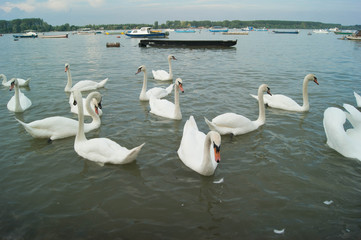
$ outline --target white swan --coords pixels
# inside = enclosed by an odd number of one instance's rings
[[[25,123],[17,119],[16,119],[25,129],[32,137],[37,138],[48,138],[52,140],[60,139],[76,135],[78,130],[78,121],[70,118],[59,116],[54,116],[34,121],[29,123]],[[94,130],[100,127],[101,121],[99,117],[91,107],[90,104],[91,100],[94,98],[99,102],[101,101],[101,97],[100,93],[96,92],[92,92],[87,96],[86,101],[86,105],[87,111],[91,114],[92,118],[92,123],[86,123],[84,127],[84,131],[87,132]]]
[[[178,78],[177,78],[175,82],[174,89],[174,103],[171,102],[165,99],[158,99],[151,95],[149,102],[150,108],[150,112],[156,115],[171,119],[180,120],[182,119],[182,116],[180,108],[179,97],[179,89],[183,94],[184,92],[182,84],[182,79]]]
[[[16,79],[14,78],[13,78],[8,81],[7,82],[7,78],[4,74],[0,74],[0,78],[4,79],[2,81],[2,85],[8,87],[10,87],[11,83]],[[27,79],[27,80],[19,78],[15,78],[18,80],[18,86],[21,87],[28,87],[30,82],[30,78]]]
[[[357,107],[361,107],[361,96],[355,92],[354,91],[354,95],[356,100]]]
[[[31,106],[32,104],[31,100],[24,95],[20,90],[18,84],[18,80],[15,78],[11,84],[9,89],[10,91],[14,88],[15,88],[15,92],[11,99],[9,101],[7,105],[8,110],[12,111],[13,112],[23,112]]]
[[[89,91],[96,90],[96,89],[104,87],[108,80],[108,78],[105,79],[99,82],[97,82],[90,80],[84,80],[80,81],[73,86],[72,85],[72,79],[70,71],[70,66],[67,62],[65,65],[65,72],[67,72],[67,76],[68,78],[67,83],[64,90],[66,92],[71,92],[75,90],[84,91]]]
[[[168,81],[173,80],[173,76],[172,69],[171,60],[176,60],[176,59],[173,55],[169,55],[168,58],[169,69],[169,73],[164,70],[152,70],[152,72],[154,79],[162,81]]]
[[[97,115],[102,116],[103,113],[101,107],[101,102],[98,102],[96,98],[93,98],[90,103],[91,109],[94,109],[97,114]],[[75,104],[74,106],[74,98],[73,91],[70,95],[69,100],[69,104],[72,112],[76,114],[78,114],[78,108]],[[89,113],[86,107],[83,109],[84,115],[85,116],[91,116],[91,113]],[[82,98],[83,102],[83,106],[86,106],[86,98]]]
[[[134,74],[137,74],[141,72],[141,70],[144,74],[143,85],[139,98],[142,101],[149,101],[151,95],[152,95],[156,98],[162,98],[168,95],[172,92],[173,86],[173,84],[170,84],[166,89],[158,87],[156,87],[152,88],[147,91],[147,74],[146,67],[143,65],[139,67],[137,72]]]
[[[259,116],[257,120],[253,121],[241,115],[233,113],[226,113],[213,118],[211,122],[205,117],[205,121],[211,130],[219,132],[222,135],[229,134],[238,135],[247,133],[257,129],[258,127],[262,126],[265,122],[265,108],[262,96],[264,91],[271,95],[268,85],[263,84],[258,87],[258,96],[260,100],[259,103]]]
[[[338,108],[332,107],[327,108],[324,113],[323,124],[327,139],[327,145],[331,148],[335,150],[344,156],[350,158],[355,158],[361,161],[361,113],[354,107],[347,104],[343,104],[344,108],[349,112],[345,112]],[[343,126],[347,119],[349,120],[353,127],[345,131],[344,126]]]
[[[202,175],[207,176],[213,175],[215,170],[217,166],[220,161],[220,153],[221,137],[219,133],[214,131],[211,131],[206,135],[202,132],[199,131],[196,123],[193,116],[190,116],[189,120],[187,120],[184,126],[182,139],[179,148],[177,152],[180,159],[186,166]]]
[[[130,150],[126,148],[121,146],[115,142],[107,138],[99,138],[87,139],[84,132],[84,119],[82,102],[81,91],[75,91],[74,94],[75,99],[78,105],[78,125],[79,125],[74,144],[74,148],[78,155],[89,160],[103,164],[105,163],[120,164],[124,164],[129,163],[135,160],[138,154],[145,143],[141,145]]]
[[[289,111],[304,112],[309,110],[310,106],[309,107],[308,94],[308,81],[312,81],[319,85],[319,84],[315,75],[313,74],[309,74],[305,76],[303,83],[303,105],[301,106],[292,99],[290,97],[283,95],[279,94],[275,94],[271,96],[266,95],[262,96],[264,97],[264,103],[268,105],[269,107],[281,109]],[[257,96],[251,94],[251,96],[258,100]]]

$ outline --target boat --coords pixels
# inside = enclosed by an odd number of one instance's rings
[[[106,46],[107,48],[112,47],[120,47],[120,42],[109,42],[105,44],[107,45]]]
[[[211,32],[228,32],[229,30],[228,28],[219,26],[216,26],[212,27],[208,30]]]
[[[273,30],[273,33],[280,34],[299,34],[299,30],[291,31],[285,31]]]
[[[38,36],[38,34],[33,31],[30,30],[28,31],[24,34],[16,34],[12,36],[15,38],[37,38]]]
[[[193,33],[197,32],[193,29],[177,29],[175,30],[174,31],[174,32],[179,33]]]
[[[336,27],[332,28],[329,28],[328,31],[333,32],[338,31],[340,30]]]
[[[221,34],[226,35],[247,35],[250,33],[247,31],[230,31],[228,32],[224,32]]]
[[[61,35],[38,35],[39,38],[68,38],[68,34],[63,34]]]
[[[151,39],[153,40],[140,40],[139,44],[139,47],[145,47],[149,46],[156,47],[194,47],[209,48],[226,47],[230,47],[236,45],[237,41],[238,40],[157,40]]]
[[[355,31],[347,30],[344,31],[342,30],[338,31],[334,31],[335,34],[340,35],[352,35],[354,32]]]
[[[322,34],[327,34],[330,32],[328,30],[324,29],[320,29],[316,30],[313,30],[313,33]]]
[[[346,39],[351,40],[361,40],[361,30],[358,30],[358,31],[351,35],[346,36],[345,35]]]
[[[81,28],[83,29],[79,29],[76,33],[76,34],[81,35],[96,35],[96,32],[95,31],[90,29],[91,28]]]
[[[255,28],[254,31],[268,31],[268,29],[264,27],[262,28]]]
[[[151,31],[151,27],[143,27],[140,29],[134,29],[129,32],[125,33],[127,34],[124,34],[132,38],[165,38],[166,36],[167,35],[163,32],[155,32]]]

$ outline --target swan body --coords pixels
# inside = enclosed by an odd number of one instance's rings
[[[149,101],[151,95],[152,95],[156,98],[161,98],[165,97],[171,93],[173,89],[173,85],[175,84],[169,84],[171,85],[166,88],[164,88],[156,87],[152,88],[147,91],[147,74],[146,67],[143,65],[139,67],[137,72],[135,73],[137,74],[141,72],[145,73],[144,74],[143,85],[139,98],[142,101]]]
[[[71,92],[75,90],[84,91],[91,91],[104,87],[108,80],[108,78],[105,79],[99,82],[94,81],[90,80],[84,80],[80,81],[73,86],[72,85],[72,79],[70,71],[70,66],[67,62],[65,65],[65,72],[67,72],[68,79],[64,91],[67,92]]]
[[[150,108],[150,112],[156,115],[163,117],[177,120],[181,120],[182,116],[180,108],[179,97],[179,89],[183,94],[184,92],[182,84],[182,79],[178,78],[177,78],[174,85],[174,103],[171,102],[165,99],[158,99],[151,95],[149,102]]]
[[[13,78],[8,81],[7,82],[7,78],[4,74],[0,74],[0,76],[3,80],[2,81],[2,85],[6,87],[10,87],[12,82],[16,79],[14,78]],[[30,78],[27,79],[27,80],[19,78],[16,78],[18,82],[18,86],[21,87],[28,87],[30,82]]]
[[[172,69],[171,60],[176,60],[176,59],[173,55],[169,55],[168,58],[169,69],[169,73],[164,70],[152,70],[153,78],[157,80],[164,81],[168,81],[173,80],[173,76]]]
[[[96,98],[93,98],[90,103],[91,109],[94,109],[96,113],[100,116],[102,116],[103,113],[100,107],[98,107],[100,103],[100,102],[97,101]],[[78,114],[78,108],[75,104],[74,106],[74,98],[73,91],[70,95],[69,99],[69,103],[71,110],[72,113]],[[85,116],[91,116],[91,113],[89,113],[86,107],[83,109],[84,115]],[[83,104],[83,106],[86,106],[86,98],[82,98]]]
[[[327,108],[324,113],[323,124],[327,139],[327,145],[331,148],[335,150],[344,156],[350,158],[355,158],[361,161],[361,113],[354,107],[347,104],[343,104],[344,108],[349,112],[345,112],[338,108],[332,107]],[[345,131],[344,126],[347,118],[353,127]]]
[[[78,108],[78,127],[76,135],[74,144],[74,148],[78,155],[89,160],[102,164],[108,163],[117,164],[124,164],[129,163],[135,160],[138,154],[145,143],[141,145],[130,150],[126,148],[121,146],[115,142],[107,138],[99,138],[87,139],[84,132],[84,120],[81,91],[74,91],[74,97],[77,102]]]
[[[302,112],[309,111],[310,105],[309,107],[308,92],[308,81],[312,81],[319,85],[319,84],[315,75],[313,74],[309,74],[305,76],[303,83],[303,105],[301,106],[297,103],[291,98],[287,96],[280,94],[275,94],[271,96],[267,95],[263,95],[264,101],[264,103],[270,107],[275,108],[281,109],[289,111]],[[251,96],[258,100],[258,96],[252,95],[251,93]]]
[[[226,113],[218,116],[214,118],[210,121],[205,117],[205,121],[211,130],[219,132],[222,135],[229,134],[238,135],[247,133],[253,131],[257,129],[265,123],[265,108],[262,95],[266,92],[271,95],[268,85],[264,84],[259,86],[258,92],[258,96],[260,100],[259,103],[259,116],[257,120],[253,121],[241,115],[233,113]]]
[[[10,91],[15,88],[15,92],[11,99],[9,101],[7,105],[8,110],[12,111],[13,112],[23,112],[31,106],[32,104],[31,100],[24,95],[20,90],[18,84],[18,80],[15,78],[11,84],[9,91],[10,89]]]
[[[361,96],[355,92],[354,91],[354,95],[356,100],[357,107],[361,107]]]
[[[25,123],[17,119],[16,119],[25,129],[32,137],[37,138],[48,138],[52,140],[60,139],[76,135],[78,130],[78,121],[70,118],[59,116],[54,116],[34,121],[29,123]],[[91,123],[84,124],[84,131],[87,132],[94,130],[100,127],[101,123],[99,116],[91,109],[90,102],[94,97],[99,103],[101,99],[100,93],[96,92],[91,92],[86,99],[86,106],[87,110],[91,115],[93,119]]]
[[[193,116],[190,116],[189,120],[187,120],[184,126],[182,139],[179,148],[177,152],[179,157],[184,164],[191,169],[202,175],[207,176],[213,175],[217,166],[220,161],[220,153],[221,137],[219,133],[214,131],[210,131],[207,135],[199,131],[196,123]]]

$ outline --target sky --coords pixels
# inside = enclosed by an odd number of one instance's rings
[[[235,20],[247,21],[250,20],[280,20],[303,21],[312,21],[326,23],[334,23],[341,24],[345,26],[354,25],[361,25],[361,0],[248,0],[0,0],[0,20],[9,20],[27,18],[40,18],[49,24],[55,26],[67,23],[71,25],[82,26],[89,24],[126,24],[130,23],[141,24],[152,24],[157,21],[160,24],[175,20],[186,21],[195,21],[208,20],[212,21]]]

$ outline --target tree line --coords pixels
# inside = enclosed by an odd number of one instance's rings
[[[344,29],[361,30],[361,25],[343,26],[340,24],[327,23],[303,21],[292,21],[270,20],[243,21],[237,20],[211,21],[207,20],[201,21],[182,21],[178,20],[172,21],[166,21],[166,23],[159,24],[157,20],[152,24],[114,24],[92,25],[79,26],[71,25],[67,23],[59,26],[53,26],[45,22],[39,18],[28,18],[26,19],[15,19],[10,21],[0,20],[0,33],[19,33],[28,30],[33,30],[37,32],[62,31],[75,31],[81,28],[90,28],[96,30],[102,29],[111,30],[126,30],[143,27],[152,27],[156,29],[166,29],[170,28],[174,29],[181,28],[190,28],[192,27],[197,28],[201,27],[208,28],[214,26],[218,26],[230,28],[243,28],[249,26],[256,28],[285,29],[327,29],[336,27],[340,29]]]

